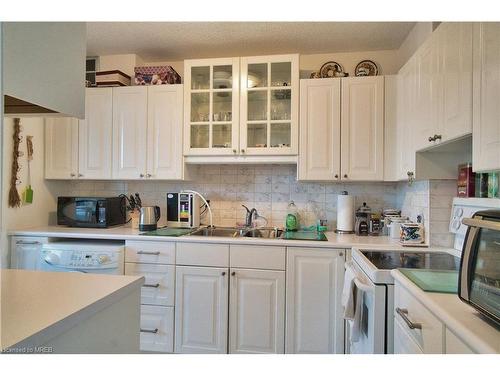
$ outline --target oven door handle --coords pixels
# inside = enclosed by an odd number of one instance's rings
[[[493,230],[500,231],[500,222],[485,220],[478,219],[474,218],[463,218],[462,223],[468,226]]]
[[[374,291],[374,286],[368,284],[361,281],[359,277],[357,276],[358,274],[357,270],[353,267],[351,263],[349,263],[349,262],[345,264],[345,269],[351,269],[356,276],[354,279],[355,286],[360,290],[367,293],[373,293]]]

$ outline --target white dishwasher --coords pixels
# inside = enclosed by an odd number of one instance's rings
[[[40,255],[40,270],[44,271],[59,272],[73,272],[124,275],[124,243],[120,241],[63,241],[43,244]]]

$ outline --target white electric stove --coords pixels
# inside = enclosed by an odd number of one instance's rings
[[[349,325],[346,325],[346,352],[353,353],[393,353],[393,334],[394,282],[390,273],[391,269],[404,268],[459,270],[460,256],[467,228],[462,222],[462,218],[471,217],[476,211],[488,209],[500,209],[500,199],[470,198],[454,198],[450,218],[450,232],[455,234],[454,247],[449,249],[407,248],[399,250],[381,250],[353,248],[352,253],[352,262],[350,266],[354,268],[358,276],[355,285],[364,293],[361,326],[361,334],[358,342],[352,342],[349,338]]]

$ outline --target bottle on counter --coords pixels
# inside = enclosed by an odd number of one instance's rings
[[[487,197],[490,198],[498,198],[499,196],[499,172],[492,172],[488,174],[488,190]]]
[[[287,208],[287,212],[285,222],[285,227],[286,231],[297,231],[299,227],[298,209],[296,205],[295,205],[293,201],[290,201]]]

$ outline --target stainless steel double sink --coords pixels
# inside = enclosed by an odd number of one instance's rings
[[[281,238],[284,230],[274,227],[252,228],[224,227],[205,227],[195,230],[187,235],[194,236],[217,237],[230,237],[234,238],[241,237],[248,237],[261,238],[276,239]]]

